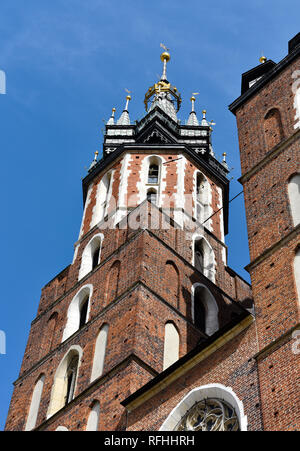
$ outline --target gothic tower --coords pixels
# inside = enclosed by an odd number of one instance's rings
[[[146,114],[142,120],[131,123],[129,113],[130,94],[127,96],[125,108],[117,121],[115,107],[107,123],[103,146],[103,156],[99,161],[96,155],[83,182],[84,212],[72,263],[43,288],[37,315],[33,321],[19,377],[16,382],[5,430],[106,430],[150,431],[167,430],[259,430],[273,427],[264,418],[269,388],[264,375],[271,371],[268,354],[285,346],[296,323],[296,292],[288,298],[285,291],[274,308],[266,306],[266,296],[257,297],[258,319],[256,323],[251,286],[227,266],[227,249],[224,238],[228,231],[229,186],[226,159],[220,162],[215,156],[212,144],[212,123],[207,121],[205,109],[199,121],[195,110],[196,92],[191,99],[191,112],[184,126],[177,117],[181,102],[180,92],[168,81],[167,66],[170,56],[166,50],[161,56],[163,72],[160,80],[147,90],[145,97]],[[253,268],[259,264],[263,249],[254,247],[251,251]],[[260,223],[260,246],[268,245],[268,238]],[[270,348],[270,340],[280,332],[282,339]],[[294,138],[290,135],[285,137],[285,147],[294,145]],[[266,273],[258,271],[253,280],[257,277],[266,283]],[[297,195],[292,177],[290,191],[292,199]],[[275,260],[270,272],[284,269]],[[293,231],[283,231],[284,238],[298,230],[289,223]],[[268,330],[264,325],[270,310],[272,314]],[[278,113],[272,115],[270,124],[278,123]],[[242,107],[238,104],[236,111],[247,106],[242,95]],[[294,159],[291,152],[290,159],[295,163],[297,152],[294,146]],[[273,219],[274,232],[281,229]],[[285,319],[282,313],[289,308]],[[260,349],[258,354],[257,329]],[[252,214],[247,220],[255,221]]]
[[[242,172],[241,181],[244,191],[250,253],[251,261],[247,268],[251,276],[253,295],[256,308],[256,320],[258,336],[258,352],[256,356],[261,394],[261,398],[265,429],[280,430],[291,430],[299,428],[300,403],[299,394],[299,350],[297,346],[299,322],[300,275],[300,68],[300,33],[289,42],[289,54],[278,64],[262,56],[260,65],[242,75],[242,95],[228,107],[236,115],[239,138]]]

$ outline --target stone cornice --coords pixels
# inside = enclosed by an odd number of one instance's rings
[[[135,393],[124,400],[121,404],[130,412],[143,404],[151,398],[159,393],[196,366],[196,365],[207,358],[241,333],[253,323],[254,319],[249,313],[242,321],[222,333],[217,333],[208,340],[208,343],[201,344],[176,362],[149,382]]]
[[[295,141],[300,138],[300,129],[294,133],[288,138],[283,141],[282,141],[277,145],[269,152],[268,152],[262,160],[254,166],[247,172],[241,176],[238,180],[242,185],[246,182],[254,175],[264,167],[272,160],[276,157]]]
[[[273,245],[267,249],[260,255],[255,259],[248,264],[245,268],[248,272],[250,272],[257,266],[270,256],[270,255],[296,237],[300,232],[300,224],[298,224],[294,229],[290,231],[287,235]]]
[[[254,358],[258,361],[260,361],[274,352],[291,340],[293,332],[297,330],[299,330],[300,332],[300,323],[298,323],[290,329],[285,333],[278,338],[276,339],[266,346],[256,354],[252,357]]]
[[[69,411],[79,402],[85,397],[88,396],[104,384],[112,377],[118,372],[123,370],[129,365],[134,362],[141,366],[147,371],[154,377],[159,373],[150,367],[142,360],[134,354],[131,354],[125,358],[125,359],[110,370],[94,381],[84,390],[78,395],[69,403],[57,412],[52,416],[35,428],[34,431],[40,431],[47,427],[59,418],[60,416],[65,414]]]

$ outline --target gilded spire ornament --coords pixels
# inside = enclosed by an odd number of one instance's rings
[[[163,70],[162,75],[159,81],[149,88],[145,95],[144,103],[146,111],[149,111],[158,106],[175,121],[177,122],[176,112],[179,111],[181,103],[181,96],[176,87],[172,85],[168,82],[167,77],[167,64],[170,60],[170,56],[169,49],[162,44],[161,43],[161,47],[165,50],[160,56],[160,58],[163,63]],[[151,106],[149,108],[149,102],[151,102]],[[174,103],[177,103],[175,108]]]

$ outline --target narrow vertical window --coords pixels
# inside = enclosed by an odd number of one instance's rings
[[[90,300],[92,295],[92,291],[93,287],[89,284],[82,287],[79,292],[75,295],[70,304],[68,309],[67,320],[65,328],[63,333],[62,342],[66,340],[84,325],[88,321],[89,313]]]
[[[199,293],[196,293],[195,299],[194,318],[194,322],[195,326],[199,329],[204,333],[205,333],[206,329],[206,311],[202,301],[201,296],[199,296]]]
[[[279,143],[284,137],[280,111],[278,109],[274,108],[267,113],[264,120],[264,126],[265,138],[267,150],[271,149]]]
[[[99,418],[100,412],[100,403],[97,401],[93,403],[88,419],[87,425],[86,427],[86,431],[97,431],[98,429]]]
[[[156,164],[151,164],[149,168],[148,177],[148,184],[158,184],[159,172],[159,166]]]
[[[164,348],[164,352],[163,369],[164,370],[170,366],[174,363],[179,359],[179,336],[178,332],[176,328],[172,322],[167,322],[165,326]]]
[[[93,364],[91,378],[91,382],[93,381],[102,375],[104,369],[104,365],[106,352],[107,341],[109,326],[106,324],[101,327],[101,328],[97,337],[95,347]]]
[[[212,281],[215,282],[215,273],[216,269],[215,256],[213,249],[209,243],[204,237],[200,236],[195,236],[193,239],[193,256],[192,263],[199,272]]]
[[[77,375],[78,365],[78,355],[75,355],[70,362],[69,366],[68,366],[66,375],[67,383],[67,387],[65,400],[65,404],[69,403],[73,400],[74,396],[76,379]]]
[[[289,198],[291,210],[293,221],[294,226],[297,226],[300,222],[300,174],[294,174],[289,181],[288,188]]]
[[[79,329],[83,327],[85,324],[87,319],[88,303],[89,299],[90,298],[86,297],[83,302],[80,309],[80,314]]]
[[[118,294],[120,275],[121,264],[119,260],[118,260],[114,262],[109,271],[106,280],[106,306],[116,298]]]
[[[29,431],[33,429],[35,427],[38,415],[41,398],[44,384],[45,376],[46,375],[41,375],[34,387],[32,398],[25,428],[25,431]]]
[[[47,414],[47,418],[49,418],[73,400],[74,398],[79,367],[83,352],[79,346],[73,346],[64,357],[60,363],[55,373],[53,385],[51,393],[51,397]]]
[[[97,265],[98,267],[99,260],[100,248],[100,244],[98,244],[98,246],[96,248],[93,253],[92,260],[92,269],[96,268]]]
[[[298,300],[300,304],[300,248],[298,248],[298,249],[295,256],[294,265],[294,273],[296,285],[297,290],[298,294]]]
[[[194,265],[199,272],[204,273],[204,252],[202,242],[202,240],[197,240],[199,241],[195,241],[195,261]]]
[[[147,195],[147,199],[152,203],[156,205],[157,203],[157,192],[155,190],[151,189],[149,191],[148,189]]]
[[[203,223],[209,216],[209,194],[210,186],[208,181],[204,175],[198,171],[196,174],[195,203],[195,214],[197,221]],[[208,227],[209,223],[205,223],[205,226]]]
[[[100,261],[101,249],[102,243],[104,238],[102,234],[97,234],[91,239],[85,247],[82,253],[80,271],[79,269],[78,280],[80,280],[84,277],[90,272],[97,267]]]
[[[196,327],[202,332],[210,336],[214,334],[219,328],[219,310],[218,306],[214,297],[208,288],[201,284],[196,283],[193,287],[192,292],[192,313],[193,321]]]

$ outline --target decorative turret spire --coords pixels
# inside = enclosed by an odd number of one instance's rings
[[[114,117],[116,109],[114,108],[112,108],[112,114],[107,123],[107,125],[114,125],[115,123]]]
[[[227,155],[225,151],[222,155],[223,157],[222,164],[227,170],[228,168],[228,166],[226,161],[226,157]]]
[[[90,172],[97,163],[98,161],[98,156],[99,152],[97,151],[95,151],[94,156],[94,158],[88,170]]]
[[[202,126],[209,126],[209,124],[206,119],[206,110],[204,110],[202,111],[203,117],[201,123]]]
[[[131,100],[131,96],[128,94],[126,97],[126,104],[124,109],[120,117],[117,122],[117,125],[130,125],[130,119],[128,109],[129,101]],[[131,91],[125,90],[129,93]]]
[[[194,106],[196,98],[195,96],[199,94],[200,93],[193,93],[191,99],[190,99],[192,103],[192,109],[189,116],[187,123],[187,125],[199,126],[199,122],[195,111],[195,106]]]

